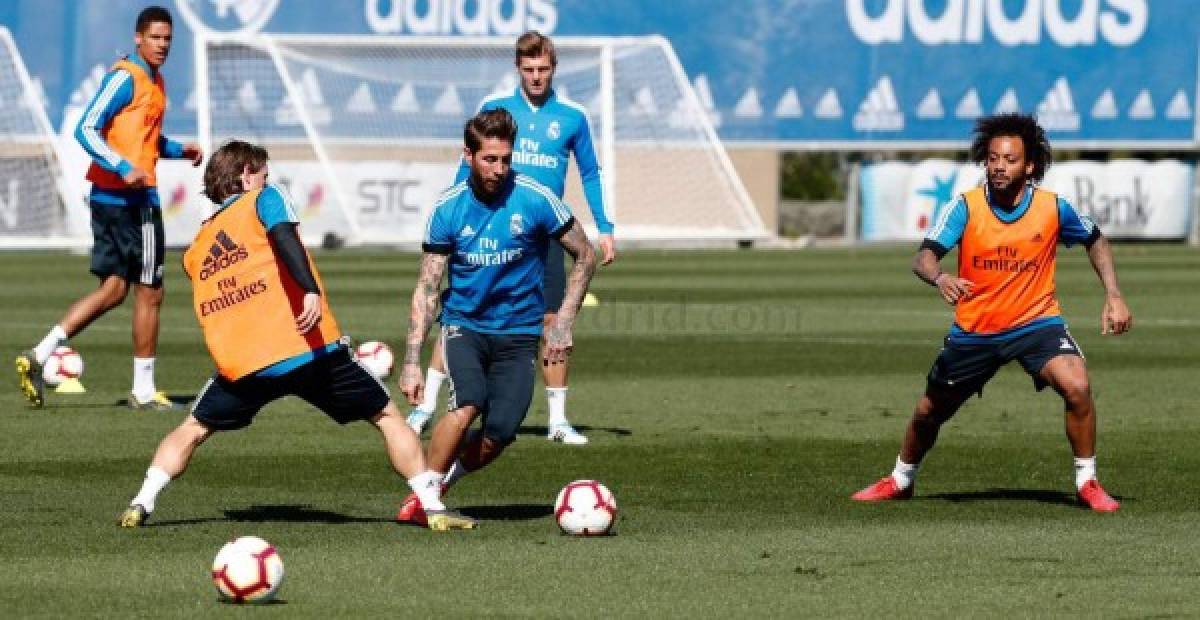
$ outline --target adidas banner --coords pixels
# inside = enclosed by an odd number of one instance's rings
[[[1056,163],[1048,171],[1042,186],[1063,196],[1077,209],[1091,217],[1106,235],[1113,238],[1169,240],[1186,238],[1190,230],[1194,167],[1178,160],[1164,160],[1153,163],[1139,160],[1114,160],[1109,162],[1072,161]],[[889,162],[864,166],[860,177],[862,239],[868,241],[920,240],[939,210],[965,190],[983,183],[983,171],[980,167],[946,160],[934,159],[915,163]]]
[[[286,189],[300,222],[300,231],[307,245],[320,244],[325,235],[331,234],[344,238],[354,238],[356,231],[348,218],[354,218],[361,240],[418,243],[421,239],[427,214],[438,194],[452,184],[458,162],[421,162],[367,161],[335,165],[335,174],[353,209],[347,214],[337,207],[333,194],[340,189],[331,186],[319,164],[313,161],[271,160],[270,182]],[[201,171],[186,162],[165,160],[159,162],[158,175],[167,245],[171,247],[184,247],[191,243],[201,221],[211,213],[212,205],[202,194]]]
[[[981,115],[1009,111],[1037,113],[1059,148],[1189,147],[1195,145],[1199,23],[1196,0],[788,0],[647,2],[643,0],[334,0],[286,3],[279,0],[179,0],[164,3],[176,13],[175,52],[164,69],[171,101],[164,123],[170,136],[187,136],[196,132],[192,45],[196,32],[256,32],[388,36],[514,36],[530,28],[553,36],[664,35],[676,51],[689,80],[723,140],[815,148],[941,148],[967,141],[972,122]],[[130,52],[130,28],[146,0],[59,0],[48,14],[45,0],[0,1],[0,22],[11,27],[55,123],[68,103],[84,104],[94,92],[117,51]],[[436,91],[436,81],[414,91],[401,88],[372,92],[360,87],[335,89],[321,79],[297,76],[323,104],[311,111],[317,124],[355,115],[469,110],[475,101],[458,101],[460,94]],[[297,119],[280,90],[247,74],[235,95],[217,104],[274,111],[265,135],[295,128]],[[622,105],[643,105],[636,85],[618,96]],[[652,76],[645,75],[647,92],[659,93]],[[490,84],[502,76],[486,75],[478,78]],[[662,108],[677,102],[655,101]]]

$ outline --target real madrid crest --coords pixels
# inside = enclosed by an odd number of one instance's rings
[[[559,121],[555,120],[550,122],[547,129],[547,136],[552,140],[556,140],[560,137],[561,133],[561,127]]]
[[[524,226],[522,214],[512,214],[510,221],[510,234],[513,236],[517,236],[524,233]]]

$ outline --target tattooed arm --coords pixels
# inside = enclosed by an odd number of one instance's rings
[[[421,353],[427,333],[434,320],[437,309],[442,278],[446,269],[448,256],[427,252],[422,257],[417,283],[413,293],[410,312],[410,318],[402,370],[399,385],[411,405],[418,405],[423,397],[423,380],[421,370]]]
[[[567,277],[566,288],[562,304],[557,313],[554,322],[545,333],[546,347],[546,360],[551,364],[565,361],[573,345],[572,336],[574,322],[596,268],[596,258],[594,250],[577,221],[572,221],[565,232],[559,237],[558,241],[573,259],[573,266]]]

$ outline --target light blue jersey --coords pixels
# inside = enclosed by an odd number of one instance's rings
[[[483,333],[541,335],[545,306],[542,285],[548,247],[569,228],[573,221],[570,211],[550,189],[527,176],[513,172],[492,203],[486,205],[477,198],[468,181],[459,182],[448,189],[439,197],[428,220],[423,245],[424,252],[448,255],[449,284],[442,295],[442,311],[439,320],[445,326],[459,326]]]
[[[569,99],[560,97],[552,89],[542,107],[535,107],[526,97],[521,87],[517,86],[512,94],[490,96],[481,103],[479,112],[502,108],[511,113],[518,129],[513,155],[513,168],[546,186],[561,200],[564,193],[570,151],[574,152],[585,196],[600,234],[613,234],[614,227],[604,195],[601,171],[596,154],[587,113],[583,106]],[[462,182],[470,176],[469,164],[463,159],[456,177],[456,182]]]

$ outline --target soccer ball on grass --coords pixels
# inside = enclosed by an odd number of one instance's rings
[[[43,378],[47,386],[57,386],[70,379],[80,379],[84,369],[84,361],[78,352],[67,346],[58,346],[46,360],[43,366]]]
[[[267,603],[275,597],[284,577],[283,562],[275,548],[261,537],[243,536],[224,545],[214,559],[211,573],[213,582],[222,601],[236,603]]]
[[[559,493],[555,502],[554,513],[557,524],[564,533],[579,536],[602,536],[610,533],[617,516],[617,506],[612,492],[600,482],[589,480],[577,480],[566,485]]]

